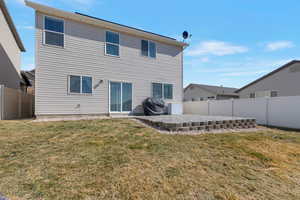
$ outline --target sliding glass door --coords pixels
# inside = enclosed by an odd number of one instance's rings
[[[119,82],[110,82],[110,112],[131,112],[132,110],[132,85],[131,83]]]

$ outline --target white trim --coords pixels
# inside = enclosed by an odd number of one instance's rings
[[[153,94],[153,84],[161,84],[162,86],[162,99],[165,100],[174,100],[174,84],[170,83],[162,82],[151,82],[151,97],[155,96]],[[164,93],[164,85],[172,85],[172,98],[165,98]]]
[[[115,30],[122,33],[142,38],[147,38],[160,42],[174,46],[188,46],[188,44],[180,41],[153,33],[147,32],[142,30],[138,30],[134,28],[128,27],[110,22],[102,20],[90,18],[85,16],[83,16],[70,12],[65,11],[47,6],[26,0],[25,4],[30,7],[41,13],[43,13],[60,17],[91,25],[107,29],[114,30]]]
[[[134,86],[132,82],[124,81],[120,81],[110,80],[108,81],[109,87],[108,85],[109,93],[109,113],[115,114],[120,113],[124,114],[128,114],[132,112],[133,112],[133,95],[134,97],[133,93],[134,89],[133,88]],[[111,111],[111,84],[112,82],[116,83],[120,83],[121,85],[121,102],[120,107],[121,105],[121,111]],[[131,105],[131,111],[123,111],[123,83],[126,83],[131,84],[131,102],[132,100]]]
[[[152,59],[156,59],[157,57],[157,42],[150,40],[145,39],[141,39],[140,48],[140,55],[143,57]],[[146,56],[142,54],[142,41],[147,41],[148,43],[148,55]],[[155,45],[155,57],[151,57],[150,54],[150,42],[154,43]]]
[[[54,16],[43,15],[43,34],[42,32],[43,36],[42,39],[43,45],[54,47],[61,48],[65,48],[65,33],[66,29],[65,24],[65,20],[61,18],[53,17]],[[63,33],[54,31],[48,30],[45,29],[45,19],[46,17],[61,21],[63,22],[63,29],[64,27]],[[54,33],[63,35],[63,46],[54,45],[50,44],[46,44],[46,32]]]
[[[68,78],[68,82],[67,86],[68,88],[67,92],[68,90],[68,95],[73,95],[88,96],[92,96],[94,93],[93,83],[94,77],[89,75],[81,75],[75,74],[71,74],[66,78]],[[70,76],[79,76],[80,78],[80,93],[72,92],[70,92]],[[92,83],[91,85],[92,93],[83,93],[82,90],[83,85],[82,82],[82,78],[84,77],[88,77],[92,78]]]
[[[121,53],[121,44],[120,46],[121,40],[121,36],[119,32],[117,32],[109,30],[105,30],[105,42],[104,49],[104,53],[106,56],[119,57],[120,57]],[[113,33],[118,34],[119,38],[118,48],[119,50],[118,54],[120,55],[116,55],[108,54],[106,51],[106,47],[107,49],[106,45],[109,44],[117,46],[117,44],[109,42],[106,41],[107,38],[106,37],[107,32],[109,32]]]

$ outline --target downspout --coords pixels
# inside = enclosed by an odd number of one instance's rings
[[[4,85],[0,85],[0,120],[4,120]]]

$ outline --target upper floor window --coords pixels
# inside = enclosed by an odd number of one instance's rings
[[[92,94],[92,77],[84,76],[70,75],[69,78],[69,93],[86,94]]]
[[[273,97],[277,97],[278,96],[278,92],[276,91],[271,91],[271,92],[270,96]]]
[[[152,84],[152,96],[158,98],[163,99],[161,98],[166,99],[173,99],[173,85],[171,84],[154,83],[152,83]]]
[[[62,47],[64,47],[64,21],[59,19],[54,18],[45,16],[44,19],[44,44],[57,46]]]
[[[153,58],[156,58],[156,44],[153,42],[146,40],[141,40],[141,53],[144,57],[145,56]]]
[[[250,93],[250,98],[255,98],[256,97],[255,93]]]
[[[106,55],[119,56],[119,44],[120,42],[119,33],[112,32],[110,31],[106,31],[106,42],[105,51]]]

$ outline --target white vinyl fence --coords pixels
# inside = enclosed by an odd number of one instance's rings
[[[0,85],[0,120],[7,120],[14,119],[29,118],[33,117],[34,112],[33,107],[34,109],[34,96],[30,94],[28,94],[16,89],[8,88],[2,85]]]
[[[211,101],[204,101],[184,102],[184,114],[216,115],[221,116],[251,117],[256,119],[258,124],[265,125],[281,127],[290,128],[300,129],[300,96],[292,96],[288,97],[261,98],[245,99],[239,99]]]

